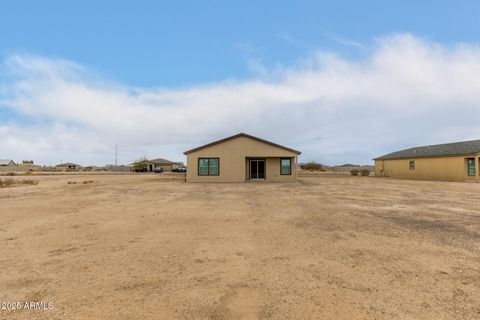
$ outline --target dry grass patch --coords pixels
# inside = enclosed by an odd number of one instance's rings
[[[0,182],[0,188],[5,188],[18,186],[25,185],[37,185],[39,181],[38,180],[22,179],[23,180],[17,179],[1,179]]]
[[[67,184],[91,184],[96,182],[92,180],[85,180],[81,182],[80,181],[76,182],[78,181],[68,181]]]

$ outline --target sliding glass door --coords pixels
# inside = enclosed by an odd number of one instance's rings
[[[249,164],[250,170],[250,179],[265,179],[265,160],[253,159],[251,159]]]

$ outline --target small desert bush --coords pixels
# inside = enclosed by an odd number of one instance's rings
[[[81,184],[79,183],[88,184],[95,183],[95,181],[91,180],[85,180],[82,182],[72,181],[68,181],[67,184],[78,184],[76,183]]]
[[[14,176],[17,174],[13,172],[9,172],[5,174],[7,175],[5,176]]]
[[[17,184],[36,185],[40,182],[37,180],[33,180],[25,179],[23,180],[17,180]]]
[[[354,169],[350,170],[351,175],[354,176],[358,176],[359,172],[359,170],[357,169]]]
[[[304,170],[315,171],[321,171],[322,169],[322,165],[315,162],[310,162],[305,164],[304,163],[303,168]]]
[[[361,176],[369,176],[370,174],[370,170],[366,169],[362,169],[360,172]]]
[[[1,179],[0,182],[0,188],[4,188],[8,187],[12,185],[14,180],[12,179]]]
[[[34,185],[38,184],[38,180],[29,180],[25,179],[21,180],[13,179],[3,179],[1,180],[0,181],[0,188],[15,187],[13,186],[22,185]]]

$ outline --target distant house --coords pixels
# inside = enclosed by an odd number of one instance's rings
[[[132,166],[130,165],[108,165],[106,169],[112,172],[130,172],[132,168]]]
[[[13,160],[7,159],[0,159],[0,166],[5,167],[9,167],[16,166],[16,164]]]
[[[80,169],[81,167],[80,165],[73,163],[61,163],[63,164],[56,165],[55,168],[59,170],[65,170],[63,171],[70,170],[75,171]]]
[[[375,175],[383,177],[429,180],[460,181],[473,181],[480,182],[480,174],[479,170],[480,162],[480,140],[468,141],[416,147],[398,151],[375,158]]]
[[[237,182],[253,180],[280,181],[293,181],[297,179],[297,158],[300,152],[278,144],[255,137],[244,133],[240,133],[184,152],[187,157],[187,164],[188,168],[186,178],[188,182]]]
[[[165,159],[161,158],[157,158],[157,159],[150,160],[148,161],[151,166],[151,170],[148,171],[159,171],[168,172],[174,171],[176,169],[185,165],[181,162],[175,162]]]

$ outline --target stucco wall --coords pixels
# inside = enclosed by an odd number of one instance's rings
[[[286,150],[244,137],[239,137],[190,153],[187,156],[187,181],[192,182],[198,181],[205,182],[239,182],[244,181],[248,178],[246,169],[247,167],[246,158],[266,158],[266,180],[271,181],[289,181],[296,180],[297,154]],[[215,157],[220,159],[219,172],[219,176],[198,176],[198,158],[203,157]],[[292,158],[292,175],[280,175],[280,157],[287,157]]]
[[[477,181],[479,178],[479,161],[478,156],[457,156],[453,157],[419,158],[412,159],[378,160],[375,161],[375,172],[376,176],[412,179],[427,180],[452,181]],[[476,176],[468,176],[467,171],[467,158],[476,157]],[[415,170],[409,170],[409,160],[415,160]]]
[[[160,168],[164,171],[162,172],[171,172],[172,170],[172,165],[158,165],[155,167]]]

